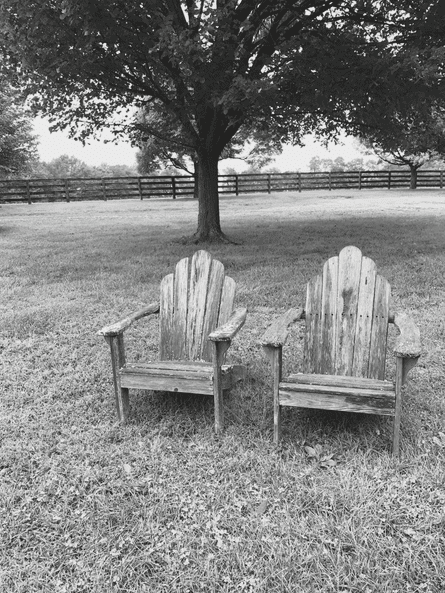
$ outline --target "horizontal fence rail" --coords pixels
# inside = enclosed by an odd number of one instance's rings
[[[0,202],[22,202],[100,200],[136,198],[142,199],[157,198],[177,198],[194,196],[194,176],[145,176],[140,177],[69,178],[63,179],[0,179]],[[309,172],[219,175],[218,180],[219,194],[270,193],[284,191],[297,191],[321,189],[327,190],[344,189],[401,189],[410,187],[411,175],[409,171],[349,171],[345,172]],[[426,170],[417,172],[417,188],[444,188],[444,172],[439,170]]]

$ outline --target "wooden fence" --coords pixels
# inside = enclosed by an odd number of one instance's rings
[[[143,199],[156,198],[174,198],[189,197],[194,195],[194,178],[190,176],[152,176],[146,177],[67,178],[63,179],[22,179],[0,180],[0,202],[20,202],[100,200],[135,198]],[[219,193],[224,194],[269,193],[284,191],[297,191],[321,189],[327,190],[342,189],[368,189],[375,188],[398,189],[410,187],[410,171],[350,171],[345,172],[245,174],[219,176]],[[417,173],[417,188],[444,188],[444,171],[424,170]]]

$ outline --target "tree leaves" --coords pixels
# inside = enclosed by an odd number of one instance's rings
[[[37,158],[37,140],[33,133],[31,115],[24,105],[24,101],[21,97],[19,90],[11,86],[5,78],[0,75],[0,177],[8,177],[26,174]]]

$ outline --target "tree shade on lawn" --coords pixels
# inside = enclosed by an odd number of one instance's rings
[[[403,85],[390,90],[404,90],[398,97],[403,108],[421,95],[405,91],[419,84],[418,65],[426,59],[420,51],[435,44],[444,22],[437,1],[406,4],[400,0],[390,0],[377,4],[369,0],[281,0],[270,2],[227,0],[217,3],[194,0],[108,1],[66,0],[60,3],[36,3],[32,0],[0,0],[0,44],[11,68],[29,77],[28,91],[35,91],[35,108],[53,118],[56,128],[68,128],[82,139],[134,108],[160,106],[178,124],[184,146],[197,156],[199,211],[196,241],[224,239],[221,228],[217,182],[218,160],[223,150],[244,124],[267,130],[278,141],[298,141],[302,133],[315,130],[331,136],[346,122],[359,121],[361,111],[371,108],[377,115],[390,81],[403,80]],[[136,128],[129,114],[114,125],[116,133],[128,135]],[[334,68],[326,67],[328,56],[335,56]]]

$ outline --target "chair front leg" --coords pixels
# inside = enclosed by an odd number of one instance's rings
[[[393,434],[392,455],[398,457],[399,455],[400,429],[402,406],[402,396],[403,374],[404,359],[401,357],[396,357],[396,368],[395,391],[395,411],[393,425]]]
[[[231,343],[230,341],[220,341],[222,342],[213,341],[213,381],[214,403],[215,425],[215,433],[219,434],[223,431],[224,425],[223,394],[222,373],[221,368],[224,362],[225,355]]]
[[[419,357],[408,357],[396,356],[396,373],[395,390],[396,394],[393,436],[393,447],[392,452],[394,456],[399,456],[400,429],[402,406],[402,386],[405,384],[409,371],[417,364]]]
[[[121,422],[125,423],[127,419],[129,410],[129,392],[128,388],[122,388],[121,385],[119,370],[125,365],[125,352],[123,334],[117,334],[119,335],[105,336],[106,341],[110,345],[114,388],[116,407],[118,417]]]
[[[263,348],[272,365],[273,385],[273,399],[274,421],[274,443],[278,446],[281,436],[281,409],[279,403],[279,386],[282,376],[282,346],[263,346]]]

